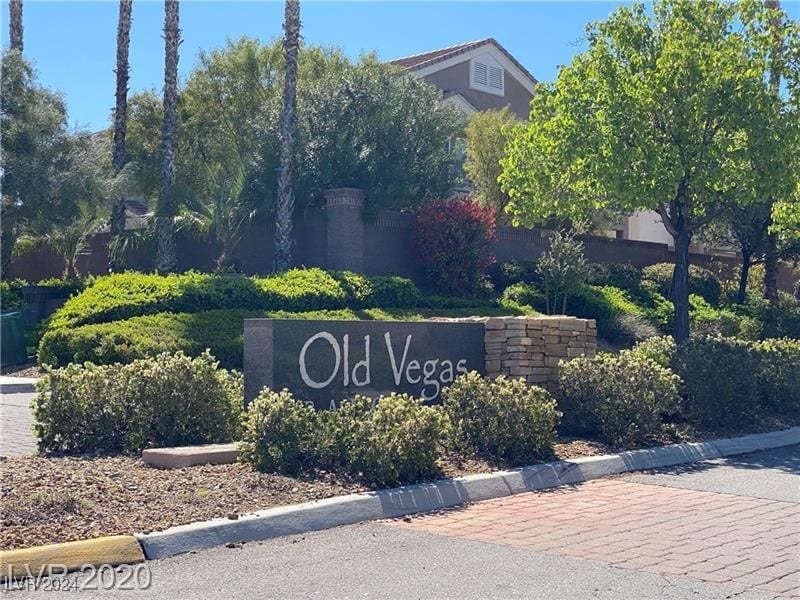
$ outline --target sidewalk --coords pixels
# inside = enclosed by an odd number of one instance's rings
[[[36,453],[36,441],[31,430],[33,418],[30,408],[30,403],[33,397],[33,393],[1,393],[0,398],[0,456],[18,456]]]

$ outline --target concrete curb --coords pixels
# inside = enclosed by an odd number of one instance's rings
[[[31,381],[24,378],[18,378],[22,380],[18,382],[11,382],[3,381],[0,385],[0,394],[25,393],[34,393],[36,390],[36,380]]]
[[[591,457],[534,465],[513,470],[481,474],[366,493],[348,495],[309,503],[274,508],[243,516],[237,520],[217,519],[178,526],[163,531],[137,535],[147,559],[159,559],[187,552],[235,542],[246,542],[302,533],[365,521],[389,518],[451,507],[468,502],[491,499],[524,492],[577,483],[614,474],[682,464],[792,445],[800,443],[800,426],[786,430],[704,442],[680,444],[624,452],[614,455]]]
[[[146,560],[137,537],[129,535],[120,535],[20,549],[0,551],[0,578],[10,575],[15,578],[38,575],[56,567],[70,571],[82,568],[87,565],[113,565],[137,563]]]

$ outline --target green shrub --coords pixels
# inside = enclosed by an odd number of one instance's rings
[[[198,355],[208,347],[225,368],[242,368],[243,354],[243,320],[247,318],[277,318],[335,320],[418,320],[434,316],[463,317],[477,315],[491,316],[513,314],[530,314],[530,310],[523,307],[503,307],[486,304],[474,305],[470,308],[427,309],[422,311],[369,309],[360,310],[342,309],[293,313],[282,311],[217,310],[194,313],[165,313],[135,317],[126,320],[65,328],[50,329],[42,337],[38,347],[38,363],[61,367],[71,362],[91,361],[98,364],[123,363],[165,352],[182,351],[189,355]]]
[[[709,270],[697,265],[689,265],[689,293],[696,294],[702,297],[714,306],[719,305],[722,290],[722,286],[718,278]],[[643,268],[642,277],[643,284],[657,292],[666,298],[673,298],[672,289],[672,280],[674,269],[674,265],[670,263],[659,263]]]
[[[641,269],[629,264],[613,263],[589,263],[588,268],[588,272],[587,283],[596,286],[610,286],[621,289],[634,295],[641,294],[641,289],[642,273]]]
[[[32,408],[36,422],[34,426],[41,451],[72,454],[99,452],[138,452],[149,446],[172,446],[229,441],[237,436],[242,400],[242,381],[240,375],[222,370],[208,352],[194,359],[178,353],[174,355],[165,354],[124,365],[95,366],[74,364],[62,369],[49,370],[39,384]]]
[[[762,326],[758,319],[723,308],[717,309],[710,305],[702,296],[691,294],[689,298],[690,306],[691,331],[693,335],[706,337],[711,336],[737,337],[750,340],[756,340],[761,336]]]
[[[650,359],[665,368],[670,368],[677,346],[674,340],[671,336],[663,336],[659,337],[653,337],[636,344],[630,352],[632,356],[643,359]]]
[[[493,208],[482,206],[467,196],[445,200],[439,200],[427,203],[418,210],[414,222],[414,237],[417,254],[421,261],[428,284],[442,294],[475,295],[482,287],[484,273],[493,260],[489,252],[491,243],[495,237],[495,217]]]
[[[516,259],[512,259],[505,261],[492,264],[488,271],[489,277],[496,290],[501,291],[505,290],[510,286],[520,283],[537,284],[541,283],[541,277],[537,271],[536,262]]]
[[[160,275],[129,272],[96,278],[83,292],[71,298],[50,318],[49,329],[113,321],[162,312],[181,312],[192,313],[219,309],[307,311],[330,309],[356,309],[375,306],[398,308],[415,306],[419,299],[419,294],[411,281],[397,277],[382,277],[372,278],[350,273],[331,273],[316,269],[296,269],[267,277],[248,277],[232,275],[216,275],[191,272],[180,274]]]
[[[760,401],[761,405],[768,411],[783,414],[800,414],[800,341],[792,339],[769,339],[753,344],[753,350],[758,362],[758,373],[757,377]]]
[[[22,309],[23,301],[22,288],[28,285],[27,281],[20,279],[14,279],[10,280],[4,279],[0,281],[0,310],[5,311],[10,311]]]
[[[658,328],[651,322],[649,310],[637,304],[627,292],[611,286],[603,286],[599,287],[584,285],[576,292],[569,304],[569,314],[583,318],[592,318],[596,320],[599,337],[614,343],[629,344],[659,334]]]
[[[679,345],[672,362],[673,371],[683,380],[682,391],[685,401],[686,417],[707,426],[740,424],[758,413],[758,362],[748,343],[734,338],[713,337],[705,338],[696,337]]]
[[[294,398],[288,390],[277,392],[265,388],[248,406],[243,421],[243,432],[241,444],[241,460],[250,464],[258,470],[291,475],[295,475],[314,466],[317,456],[316,431],[318,427],[318,418],[313,408]]]
[[[555,402],[547,391],[535,386],[528,386],[523,379],[508,379],[502,376],[491,381],[474,372],[460,376],[450,387],[443,389],[444,408],[452,427],[452,439],[454,447],[463,451],[494,459],[499,459],[513,465],[526,464],[537,458],[551,456],[556,434],[555,430],[560,417]]]
[[[529,306],[543,312],[546,308],[546,297],[539,287],[534,284],[519,282],[511,285],[505,289],[501,297],[501,301],[506,302],[512,302],[518,305]]]
[[[641,358],[627,351],[616,355],[603,354],[593,358],[578,358],[561,364],[559,378],[559,405],[564,415],[565,426],[569,430],[583,434],[596,435],[606,442],[625,445],[643,441],[660,431],[662,422],[661,416],[675,411],[679,401],[678,389],[679,379],[671,372],[650,359]]]
[[[411,483],[434,476],[438,473],[437,460],[439,449],[447,435],[447,422],[440,408],[423,405],[421,401],[404,394],[393,394],[378,399],[374,409],[354,421],[349,437],[349,447],[347,451],[349,468],[355,473],[360,473],[365,480],[377,486]]]

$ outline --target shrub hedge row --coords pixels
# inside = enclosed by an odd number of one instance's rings
[[[224,276],[194,272],[180,274],[160,275],[129,272],[98,278],[81,293],[71,298],[52,316],[48,325],[51,329],[114,321],[163,312],[190,313],[220,309],[303,312],[315,310],[377,307],[406,308],[418,306],[423,300],[418,289],[410,280],[393,276],[371,277],[348,272],[327,272],[317,268],[297,269],[267,277]]]
[[[464,307],[453,301],[454,308],[404,310],[387,310],[376,308],[360,310],[347,309],[310,311],[299,313],[282,311],[234,310],[215,310],[192,313],[164,313],[134,317],[125,320],[72,327],[50,328],[41,338],[38,348],[38,363],[54,366],[63,366],[72,362],[80,363],[90,361],[96,364],[127,363],[137,359],[154,356],[161,353],[181,351],[193,357],[209,349],[224,367],[241,369],[243,358],[243,320],[247,318],[270,318],[336,320],[418,320],[432,316],[462,317],[476,315],[489,316],[527,313],[525,308],[487,304]]]
[[[53,453],[77,454],[99,452],[138,452],[149,446],[176,446],[230,441],[238,437],[243,394],[241,375],[218,368],[218,364],[207,352],[194,359],[177,352],[137,361],[128,365],[70,365],[63,369],[49,370],[38,384],[38,392],[33,402],[34,426],[40,450]]]

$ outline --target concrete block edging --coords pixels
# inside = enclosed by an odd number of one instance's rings
[[[480,474],[371,492],[347,495],[296,505],[277,507],[242,516],[238,520],[216,519],[178,526],[163,531],[136,535],[147,559],[159,559],[191,551],[232,543],[254,541],[318,530],[365,521],[389,518],[453,507],[464,503],[492,499],[519,493],[578,483],[614,474],[665,467],[792,445],[800,443],[800,426],[785,430],[703,442],[678,444],[623,452],[615,455],[596,456],[534,465],[511,470]]]

